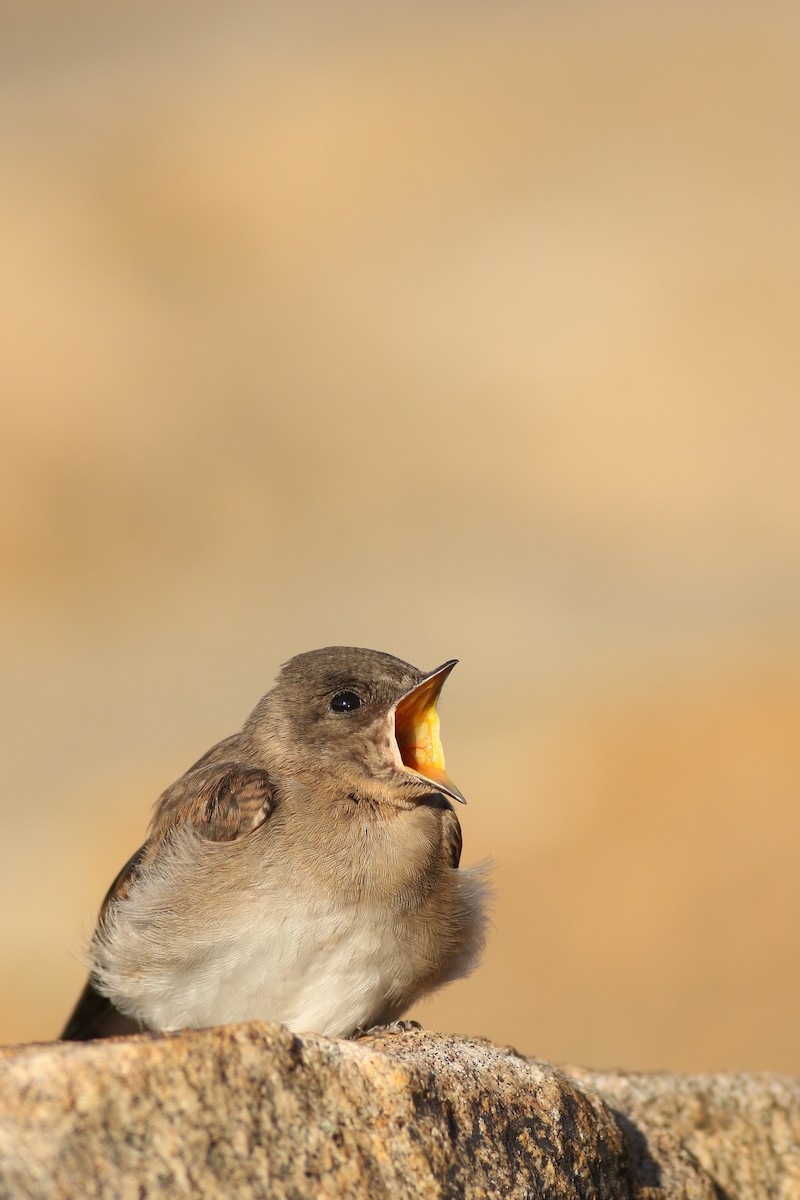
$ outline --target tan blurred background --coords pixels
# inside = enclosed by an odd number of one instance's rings
[[[330,642],[381,647],[427,668],[460,656],[442,705],[448,767],[471,802],[463,814],[466,862],[493,857],[498,894],[492,939],[482,969],[416,1013],[429,1026],[489,1036],[552,1059],[636,1068],[800,1070],[800,634],[800,153],[800,10],[794,3],[343,3],[24,2],[0,7],[0,192],[2,375],[2,893],[0,1036],[11,1041],[55,1036],[84,978],[75,953],[111,877],[141,839],[153,798],[212,742],[236,728],[288,655]]]

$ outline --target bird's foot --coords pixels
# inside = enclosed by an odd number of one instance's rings
[[[385,1024],[381,1024],[366,1028],[358,1027],[351,1036],[351,1040],[358,1040],[364,1037],[370,1037],[401,1034],[403,1033],[422,1030],[422,1026],[419,1022],[412,1020],[400,1020]]]

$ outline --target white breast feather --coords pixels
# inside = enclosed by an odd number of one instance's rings
[[[356,1026],[365,1026],[407,994],[413,978],[385,909],[379,913],[362,904],[343,905],[341,897],[309,896],[309,886],[297,887],[297,880],[274,863],[236,905],[214,913],[209,921],[194,921],[190,932],[175,897],[185,896],[184,884],[191,878],[193,889],[202,886],[197,865],[222,850],[193,836],[183,839],[132,888],[128,898],[111,906],[108,920],[94,937],[89,963],[99,988],[121,1011],[155,1029],[198,1027],[255,1019],[281,1021],[297,1032],[316,1032],[329,1036],[348,1036]]]

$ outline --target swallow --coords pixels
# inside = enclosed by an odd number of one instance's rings
[[[61,1036],[63,1040],[86,1040],[146,1030],[166,1031],[256,1020],[280,1021],[294,1031],[344,1038],[375,1026],[393,1025],[410,1005],[439,986],[469,973],[481,954],[487,923],[487,880],[484,866],[461,869],[462,831],[452,803],[465,801],[446,771],[436,702],[456,659],[426,673],[388,654],[359,648],[331,647],[298,655],[283,666],[272,689],[258,703],[240,731],[215,745],[158,798],[145,843],[124,866],[105,898],[88,951],[89,980]]]

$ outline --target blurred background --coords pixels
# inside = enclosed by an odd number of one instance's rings
[[[462,815],[466,863],[493,858],[498,899],[484,965],[414,1013],[429,1027],[491,1037],[552,1060],[631,1068],[800,1070],[800,737],[800,335],[800,10],[793,2],[419,3],[102,0],[0,5],[0,298],[2,338],[2,836],[0,840],[0,1037],[9,1041],[56,1036],[85,977],[77,953],[111,877],[142,840],[152,802],[205,748],[237,728],[287,656],[331,642],[379,647],[427,668],[460,657],[441,704],[448,768],[471,802]]]

